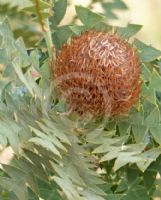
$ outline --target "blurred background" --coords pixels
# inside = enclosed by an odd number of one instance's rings
[[[109,22],[113,25],[122,26],[126,26],[127,23],[134,23],[143,25],[143,27],[140,32],[136,35],[139,39],[146,43],[151,44],[155,47],[161,49],[161,0],[123,0],[123,2],[127,5],[128,9],[126,11],[124,10],[114,10],[113,12],[117,15],[118,19],[109,20]],[[63,22],[61,23],[66,24],[68,24],[71,20],[73,17],[75,12],[74,7],[75,4],[80,5],[88,6],[89,5],[91,1],[89,0],[71,0],[71,6],[69,6],[66,16]],[[102,7],[100,5],[101,1],[102,0],[98,1],[97,2],[94,9],[101,12],[102,11]],[[109,1],[106,2],[110,2],[110,0]]]
[[[161,49],[161,0],[68,0],[68,7],[67,12],[64,19],[61,23],[63,25],[69,24],[69,23],[73,22],[73,18],[75,15],[75,10],[74,5],[81,5],[88,7],[89,5],[91,9],[96,11],[107,15],[108,21],[111,25],[120,26],[125,26],[129,23],[139,24],[144,25],[140,32],[136,36],[136,37],[146,43],[150,44],[159,49]],[[40,26],[36,21],[34,3],[32,6],[33,1],[27,0],[0,0],[0,18],[6,15],[9,17],[12,28],[16,37],[23,36],[24,40],[28,47],[33,46],[34,43],[40,39],[41,35],[41,31]],[[54,0],[46,0],[46,2],[54,2]],[[28,9],[26,8],[27,6],[32,8]]]

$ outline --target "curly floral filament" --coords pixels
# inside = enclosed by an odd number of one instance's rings
[[[140,63],[138,55],[135,49],[126,41],[114,34],[108,33],[88,31],[79,36],[72,39],[70,43],[63,46],[62,51],[58,53],[54,69],[54,78],[57,82],[56,87],[59,87],[62,96],[66,98],[70,108],[73,104],[73,110],[81,114],[91,113],[93,115],[106,115],[111,116],[121,114],[129,111],[129,110],[136,102],[139,96],[141,83],[140,78]],[[80,92],[85,91],[87,92]]]

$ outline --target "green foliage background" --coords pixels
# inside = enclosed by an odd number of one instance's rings
[[[0,85],[0,144],[4,147],[10,145],[15,153],[14,158],[9,165],[2,165],[0,177],[0,199],[7,200],[105,200],[131,200],[135,199],[146,200],[152,199],[156,196],[161,197],[160,180],[156,180],[156,175],[161,173],[161,119],[160,115],[161,109],[161,78],[160,74],[161,60],[161,51],[136,39],[129,39],[140,30],[142,26],[134,24],[129,24],[125,27],[112,27],[108,25],[108,19],[117,17],[112,11],[116,9],[127,9],[126,5],[120,0],[116,0],[112,2],[102,1],[103,13],[95,13],[91,10],[97,1],[92,1],[89,7],[76,6],[76,15],[71,24],[63,26],[59,25],[65,14],[68,4],[67,0],[8,0],[0,2],[1,17],[0,28],[0,63],[3,68],[1,72]],[[141,76],[142,82],[142,90],[138,104],[131,110],[128,116],[121,116],[110,119],[96,119],[88,118],[82,119],[64,115],[66,108],[64,101],[57,98],[57,93],[53,89],[50,73],[50,64],[54,62],[55,52],[60,49],[65,42],[73,36],[78,35],[82,32],[90,29],[94,29],[106,31],[113,31],[131,42],[137,48],[140,55],[142,71]],[[77,19],[81,20],[81,25],[74,23]]]

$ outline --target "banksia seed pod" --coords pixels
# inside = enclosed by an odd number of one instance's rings
[[[88,31],[77,37],[74,37],[69,44],[64,45],[57,56],[54,68],[54,76],[55,84],[60,90],[62,96],[66,98],[69,108],[78,113],[83,114],[90,113],[95,116],[100,115],[106,115],[110,116],[117,115],[127,112],[134,105],[138,98],[140,91],[140,65],[139,58],[135,49],[127,42],[114,34],[108,33]]]

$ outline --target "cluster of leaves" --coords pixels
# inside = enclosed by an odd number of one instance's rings
[[[123,10],[121,11],[126,11],[128,8],[126,4],[121,0],[115,0],[111,1],[103,0],[101,2],[98,0],[92,0],[89,6],[89,8],[94,8],[95,6],[95,4],[99,3],[101,5],[103,12],[103,13],[107,18],[111,20],[115,20],[119,18],[118,17],[116,13],[114,12],[118,10],[120,11]]]
[[[11,25],[12,25],[12,29],[16,38],[21,37],[19,36],[23,37],[28,47],[33,47],[31,46],[35,45],[41,40],[42,36],[41,29],[38,23],[39,23],[39,16],[37,12],[36,3],[36,1],[32,0],[20,0],[22,1],[17,0],[11,1],[13,0],[4,0],[0,1],[0,17],[3,18],[7,15]],[[54,3],[49,3],[45,1],[39,1],[39,12],[41,13],[42,21],[44,22],[48,17],[52,16],[52,12],[51,8],[53,4]]]
[[[59,1],[55,0],[51,0],[43,1],[45,0],[38,1],[39,3],[39,10],[41,14],[41,19],[39,17],[40,17],[38,11],[37,13],[36,5],[36,1],[34,0],[1,0],[0,3],[0,17],[3,18],[7,15],[12,26],[12,29],[16,38],[20,37],[21,35],[25,41],[25,45],[26,43],[27,47],[32,47],[33,45],[37,45],[42,39],[42,35],[40,25],[39,27],[40,20],[45,21],[48,17],[50,20],[52,29],[57,29],[57,27],[64,16],[66,11],[67,7],[71,2],[66,0]],[[117,19],[117,15],[115,14],[115,10],[127,10],[127,7],[125,3],[121,0],[115,0],[108,2],[105,0],[101,1],[101,3],[97,0],[91,0],[89,6],[92,10],[94,6],[95,8],[95,4],[100,3],[102,7],[102,11],[105,16],[110,20]],[[64,31],[68,31],[69,36],[71,36],[71,31],[73,30],[67,29],[67,26],[63,26],[63,27],[57,30],[63,34]],[[78,17],[77,14],[73,19],[71,19],[73,23]],[[57,13],[54,16],[53,13]],[[66,38],[63,40],[66,41]]]
[[[155,195],[161,196],[161,192],[157,189],[160,182],[156,178],[157,174],[161,174],[161,138],[160,134],[161,126],[161,121],[160,117],[161,109],[161,78],[160,73],[161,61],[159,58],[161,55],[160,51],[135,39],[132,44],[137,48],[140,55],[142,66],[142,90],[139,103],[132,109],[128,116],[124,116],[113,118],[109,120],[103,119],[85,119],[71,118],[63,114],[66,110],[64,103],[57,99],[56,93],[52,88],[48,54],[43,52],[44,45],[42,44],[36,49],[27,51],[22,38],[15,39],[7,20],[3,19],[0,23],[0,63],[4,68],[1,74],[0,99],[0,144],[4,147],[10,145],[15,153],[14,160],[8,165],[2,165],[2,169],[0,173],[0,198],[7,200],[39,200],[41,199],[48,200],[52,199],[57,200],[67,199],[68,200],[128,200],[138,199],[148,200],[152,199]],[[46,28],[45,20],[50,21],[51,32],[51,36],[57,50],[61,49],[62,45],[73,35],[78,35],[83,31],[90,29],[96,29],[108,31],[113,28],[106,23],[105,16],[97,14],[88,9],[81,6],[76,6],[76,10],[77,16],[83,24],[81,25],[72,24],[64,26],[59,25],[65,14],[67,6],[67,1],[63,0],[54,1],[54,7],[52,8],[52,2],[47,2],[40,0],[35,1],[30,1],[31,5],[23,8],[24,12],[36,13],[38,22]],[[129,24],[125,27],[117,27],[116,33],[128,39],[135,34],[141,29],[141,25]],[[103,2],[104,9],[108,4],[108,9],[117,8],[118,4],[123,10],[127,7],[119,0],[112,3]],[[39,11],[34,11],[35,7],[33,2],[38,2],[39,7]],[[50,10],[54,10],[54,15],[51,16]],[[112,11],[107,11],[107,15],[111,15]],[[8,4],[7,9],[13,7]]]

